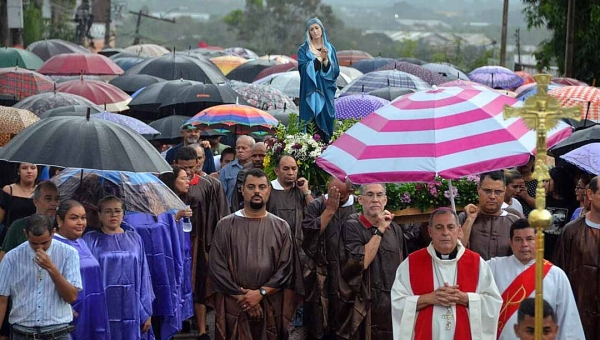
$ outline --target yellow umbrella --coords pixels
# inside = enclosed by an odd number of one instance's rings
[[[247,59],[237,56],[227,55],[229,56],[220,56],[209,59],[221,70],[224,75],[226,75],[232,70],[238,66],[248,61]]]
[[[0,106],[0,146],[4,146],[12,137],[30,125],[40,120],[38,116],[27,110],[19,109],[11,107]]]

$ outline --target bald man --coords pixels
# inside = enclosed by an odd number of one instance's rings
[[[308,259],[307,267],[311,273],[305,279],[305,285],[304,324],[309,326],[310,338],[320,339],[335,335],[337,329],[336,320],[336,313],[339,309],[336,294],[339,283],[339,265],[338,244],[341,228],[350,215],[355,213],[353,189],[350,182],[345,182],[333,177],[328,184],[328,193],[312,201],[308,206],[302,225],[304,239],[302,245]],[[324,280],[317,277],[326,275]]]

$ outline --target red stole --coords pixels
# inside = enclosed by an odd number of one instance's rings
[[[521,302],[532,294],[535,290],[535,264],[529,267],[516,277],[513,281],[505,290],[502,294],[503,303],[500,313],[497,336],[499,338],[504,327],[511,317],[518,309]],[[553,264],[546,260],[543,261],[543,277],[545,277],[553,265]]]
[[[425,248],[413,253],[409,257],[409,271],[412,290],[415,295],[422,295],[430,293],[434,291],[434,270],[431,256]],[[476,253],[466,249],[457,264],[457,284],[462,292],[475,292],[478,284],[479,274],[479,266],[480,256]],[[433,316],[433,306],[431,304],[418,312],[415,327],[415,340],[432,340]],[[456,305],[456,312],[455,319],[456,325],[454,339],[465,340],[471,340],[471,332],[467,307],[460,305]]]

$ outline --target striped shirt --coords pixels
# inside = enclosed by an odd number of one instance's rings
[[[38,266],[34,261],[36,254],[29,244],[29,242],[25,242],[7,253],[0,264],[0,296],[11,296],[13,305],[9,317],[9,323],[29,327],[40,327],[71,323],[73,316],[71,306],[59,294],[47,271]],[[79,267],[79,256],[77,250],[70,246],[61,242],[53,241],[46,252],[65,279],[78,290],[82,290],[82,284]]]

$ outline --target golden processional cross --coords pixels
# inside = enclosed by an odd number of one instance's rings
[[[565,108],[561,107],[555,98],[547,94],[547,89],[552,76],[547,74],[538,74],[533,77],[537,83],[537,93],[527,99],[521,109],[504,105],[504,118],[521,117],[529,129],[537,131],[537,152],[533,176],[538,180],[536,192],[536,209],[530,212],[528,219],[532,227],[536,229],[536,241],[535,296],[535,340],[542,340],[543,328],[543,286],[544,240],[544,230],[550,226],[552,220],[552,216],[549,211],[545,209],[546,194],[543,182],[550,180],[549,172],[545,162],[547,155],[546,132],[554,127],[561,118],[569,118],[578,119],[581,114],[581,107],[577,106]]]

